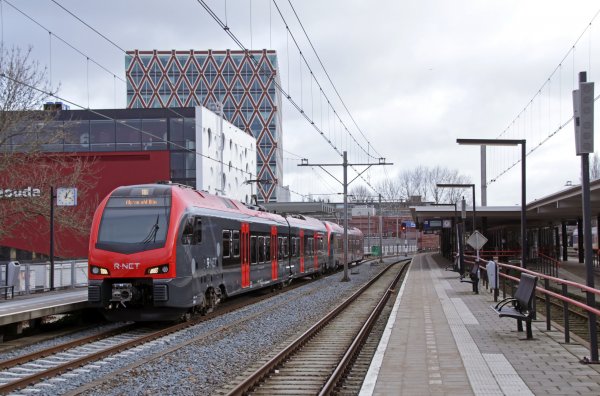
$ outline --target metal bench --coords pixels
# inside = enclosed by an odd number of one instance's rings
[[[466,279],[462,274],[460,278],[460,282],[465,283],[470,283],[472,284],[472,288],[474,293],[478,294],[479,272],[479,262],[476,262],[471,268],[469,275],[469,279]]]
[[[504,299],[494,306],[490,306],[494,311],[498,313],[499,317],[509,317],[517,320],[517,327],[519,332],[523,332],[522,321],[526,321],[526,329],[527,339],[533,339],[531,324],[535,312],[532,306],[532,302],[535,295],[536,285],[539,278],[526,273],[522,273],[519,284],[514,296]]]

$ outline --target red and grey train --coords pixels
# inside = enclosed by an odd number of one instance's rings
[[[178,184],[163,183],[118,187],[101,202],[94,215],[89,244],[89,275],[88,300],[91,306],[100,308],[107,319],[145,321],[176,320],[194,312],[204,312],[213,308],[222,298],[265,287],[280,285],[293,279],[330,271],[343,263],[343,228],[336,224],[300,215],[281,215],[266,212],[225,197],[212,195]],[[363,236],[360,230],[353,228],[348,230],[349,240],[349,262],[357,262],[363,259]]]

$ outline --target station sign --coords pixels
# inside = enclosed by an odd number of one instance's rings
[[[442,220],[440,219],[433,219],[431,220],[426,220],[423,222],[424,228],[425,229],[438,229],[442,228]]]
[[[4,188],[0,188],[0,199],[9,198],[33,198],[41,196],[41,190],[38,188],[31,187],[27,187],[22,189]]]

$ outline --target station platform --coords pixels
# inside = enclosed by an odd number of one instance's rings
[[[587,271],[584,263],[579,263],[578,259],[571,257],[569,257],[567,261],[560,261],[558,269],[558,273],[560,278],[562,278],[585,285],[586,283],[586,273]],[[595,288],[600,288],[600,268],[596,265],[593,272],[594,274],[594,284]]]
[[[4,300],[0,298],[0,327],[27,320],[36,319],[45,316],[63,314],[83,309],[87,307],[87,287],[81,288],[68,289],[25,295],[15,295],[13,299]]]
[[[438,254],[424,253],[414,257],[405,282],[399,290],[391,316],[362,388],[360,395],[565,395],[600,395],[600,365],[588,365],[580,363],[580,359],[590,354],[587,348],[574,342],[565,345],[563,333],[557,330],[546,331],[545,319],[538,313],[538,320],[533,322],[533,340],[527,340],[524,332],[517,332],[516,319],[500,318],[489,306],[494,304],[493,295],[481,287],[480,295],[473,294],[471,283],[460,283],[457,272],[443,270],[449,262]]]

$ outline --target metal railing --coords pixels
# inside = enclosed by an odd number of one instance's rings
[[[25,262],[19,261],[19,265],[15,269],[19,272],[14,279],[14,295],[25,295],[50,290],[50,262]],[[67,261],[55,261],[54,266],[54,289],[64,289],[80,287],[85,287],[88,283],[88,266],[86,260],[71,260]],[[8,285],[7,283],[9,268],[9,262],[0,262],[0,285]]]
[[[577,294],[573,291],[579,291],[584,294],[591,293],[595,296],[600,296],[600,290],[575,282],[517,266],[500,262],[497,262],[498,266],[498,273],[501,283],[501,287],[503,298],[507,297],[507,285],[510,289],[510,295],[514,295],[515,285],[519,283],[521,277],[516,275],[522,273],[527,273],[538,277],[540,281],[535,291],[546,296],[545,303],[546,330],[550,332],[552,318],[550,297],[562,302],[563,308],[564,338],[566,343],[570,343],[569,306],[577,307],[585,311],[588,315],[588,320],[595,324],[589,327],[594,331],[588,332],[588,340],[591,356],[593,361],[598,361],[598,345],[595,322],[600,314],[600,310],[597,303],[593,306],[588,305],[586,302],[577,300],[571,297]],[[474,264],[476,260],[475,256],[470,255],[465,257],[465,263]],[[487,275],[485,266],[479,266],[484,273],[487,280]],[[551,288],[551,282],[561,287],[556,289]],[[494,300],[497,301],[497,289],[494,293]],[[532,305],[535,313],[535,298]],[[539,286],[543,283],[543,287]],[[572,288],[570,292],[569,287]]]

